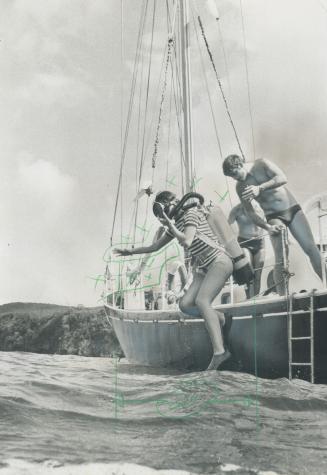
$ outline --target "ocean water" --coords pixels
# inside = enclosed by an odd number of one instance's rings
[[[327,387],[296,380],[291,382],[285,379],[271,380],[257,379],[250,375],[228,372],[181,373],[174,371],[155,370],[130,364],[124,360],[24,353],[2,352],[0,356],[0,475],[52,474],[57,475],[141,475],[214,474],[313,474],[327,474]]]

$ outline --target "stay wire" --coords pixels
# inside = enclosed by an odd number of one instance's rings
[[[141,162],[143,168],[145,157],[144,149],[145,151],[145,134],[147,122],[147,116],[148,106],[149,96],[150,84],[151,74],[152,58],[153,44],[154,30],[155,20],[156,4],[156,0],[154,0],[153,9],[152,23],[151,36],[150,50],[149,59],[148,71],[147,84],[146,92],[145,113],[144,125],[143,134],[142,148],[141,157]]]
[[[220,138],[219,137],[217,124],[213,108],[212,100],[209,88],[207,76],[205,71],[203,55],[201,50],[198,32],[196,26],[196,22],[193,7],[192,10],[192,15],[195,33],[196,33],[196,37],[199,53],[200,55],[202,71],[206,86],[206,89],[208,97],[210,108],[212,118],[218,147],[221,160],[223,160],[223,156]],[[224,176],[225,181],[227,188],[230,205],[231,209],[233,207],[233,203],[232,203],[229,184],[228,180],[226,176]]]
[[[249,76],[248,63],[248,59],[247,48],[246,37],[244,17],[243,11],[242,0],[239,0],[240,4],[241,19],[242,25],[243,46],[244,48],[244,56],[246,76],[247,88],[247,92],[249,112],[251,128],[252,141],[253,155],[253,160],[255,160],[256,154],[255,140],[254,127],[254,123],[252,107],[252,100],[251,96]]]
[[[210,60],[212,67],[214,71],[217,82],[222,96],[227,114],[234,133],[235,138],[241,155],[245,162],[245,156],[242,148],[240,142],[237,131],[229,109],[228,103],[223,89],[222,84],[219,78],[210,48],[204,30],[200,15],[198,16],[198,20],[201,31],[202,36],[205,43]]]
[[[142,100],[143,86],[142,88],[143,83],[144,65],[143,54],[142,57],[142,61],[140,78],[139,93],[138,110],[137,133],[137,139],[136,158],[135,181],[135,196],[137,196],[140,190],[139,187],[139,179],[138,181],[139,175],[138,176],[139,169],[139,163],[140,143],[140,139],[141,133],[140,133],[142,121],[141,109]],[[136,234],[136,226],[135,226],[138,213],[139,204],[139,200],[136,198],[133,214],[131,218],[131,231],[133,228],[133,241],[135,244]],[[134,227],[133,225],[134,222]]]
[[[159,139],[159,135],[161,126],[163,107],[166,94],[167,84],[167,79],[168,69],[170,62],[171,56],[171,52],[173,45],[173,39],[168,37],[168,44],[167,55],[165,64],[164,79],[159,111],[158,118],[155,141],[154,144],[154,150],[152,158],[152,168],[156,168],[156,163],[158,151]]]
[[[126,125],[125,129],[123,149],[121,158],[120,169],[115,202],[113,220],[112,225],[112,229],[110,239],[110,243],[112,246],[115,226],[117,215],[118,204],[122,180],[122,176],[123,168],[126,156],[127,140],[129,134],[131,118],[134,100],[135,88],[139,57],[140,53],[140,47],[141,31],[143,31],[147,8],[148,4],[148,0],[144,0],[142,14],[141,12],[140,25],[138,35],[136,51],[133,70],[132,82],[130,94]]]
[[[172,71],[172,63],[171,65],[170,85],[169,94],[169,113],[168,134],[167,152],[166,163],[166,170],[165,185],[166,185],[168,181],[169,167],[170,144],[171,132],[171,128],[172,106],[172,78],[173,80]],[[167,31],[171,30],[171,35],[173,35],[173,26],[171,26],[171,20],[170,16],[168,0],[166,0],[167,22]],[[177,1],[176,4],[176,9],[174,13],[174,17],[176,15],[177,5]]]
[[[218,17],[217,16],[216,21],[218,28],[218,32],[222,49],[224,59],[224,63],[226,72],[227,81],[228,85],[229,95],[231,95],[231,89],[230,76],[227,58],[224,40],[221,27],[220,24],[220,17]],[[217,4],[217,0],[216,0],[216,4]],[[217,6],[217,10],[218,12],[218,8]]]
[[[151,36],[150,49],[148,69],[147,80],[146,95],[145,100],[144,117],[143,126],[142,143],[141,152],[139,173],[138,182],[138,192],[140,191],[142,175],[143,173],[143,168],[145,160],[146,153],[145,152],[145,141],[146,129],[148,113],[148,106],[150,86],[151,71],[152,59],[153,41],[154,33],[155,15],[156,9],[156,0],[154,1],[153,10],[152,21]],[[135,215],[134,228],[134,242],[135,240],[136,227],[138,215],[138,202],[137,207]]]

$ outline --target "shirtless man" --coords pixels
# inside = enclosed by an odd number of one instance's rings
[[[223,161],[223,170],[225,175],[233,178],[237,181],[236,190],[248,214],[256,225],[268,231],[270,235],[275,255],[276,263],[274,271],[274,279],[279,295],[285,295],[285,289],[283,271],[283,245],[280,230],[286,225],[303,250],[309,258],[313,268],[320,278],[322,278],[321,260],[319,251],[315,244],[309,224],[301,208],[292,193],[284,186],[287,182],[286,176],[278,166],[265,159],[257,159],[251,168],[247,169],[243,159],[237,155],[230,155]],[[255,211],[252,204],[253,199],[257,200],[264,212],[266,221],[259,216]]]
[[[231,210],[228,220],[230,224],[237,223],[239,230],[238,242],[242,248],[246,249],[249,259],[254,270],[254,282],[248,286],[246,290],[247,298],[249,298],[259,294],[260,291],[261,277],[265,256],[265,246],[262,228],[257,226],[249,216],[245,210],[243,205],[240,203]],[[254,209],[258,215],[264,218],[262,210],[256,202],[252,202]]]

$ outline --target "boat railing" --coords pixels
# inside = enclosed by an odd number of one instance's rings
[[[322,218],[326,217],[327,215],[326,208],[324,208],[322,204],[322,200],[320,199],[318,203],[318,218],[319,240],[319,247],[321,259],[321,261],[322,277],[325,288],[326,286],[326,253],[324,243],[322,225]]]
[[[177,309],[177,299],[175,293],[167,289],[167,280],[165,276],[161,275],[162,265],[154,266],[144,269],[142,267],[125,264],[123,260],[117,260],[117,256],[111,251],[108,252],[108,261],[105,274],[105,292],[104,299],[106,303],[114,308],[128,309],[133,310],[170,310]]]

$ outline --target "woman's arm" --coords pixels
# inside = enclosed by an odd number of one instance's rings
[[[144,246],[136,248],[128,249],[114,249],[115,253],[121,256],[127,256],[137,254],[145,254],[155,252],[162,248],[163,247],[170,242],[173,238],[173,237],[166,233],[158,240],[153,243],[149,246]]]
[[[195,225],[189,225],[185,226],[184,231],[185,232],[178,230],[174,223],[169,219],[165,213],[163,213],[165,221],[165,223],[173,237],[176,237],[178,241],[184,248],[189,248],[192,243],[195,236],[196,230],[197,229]]]

